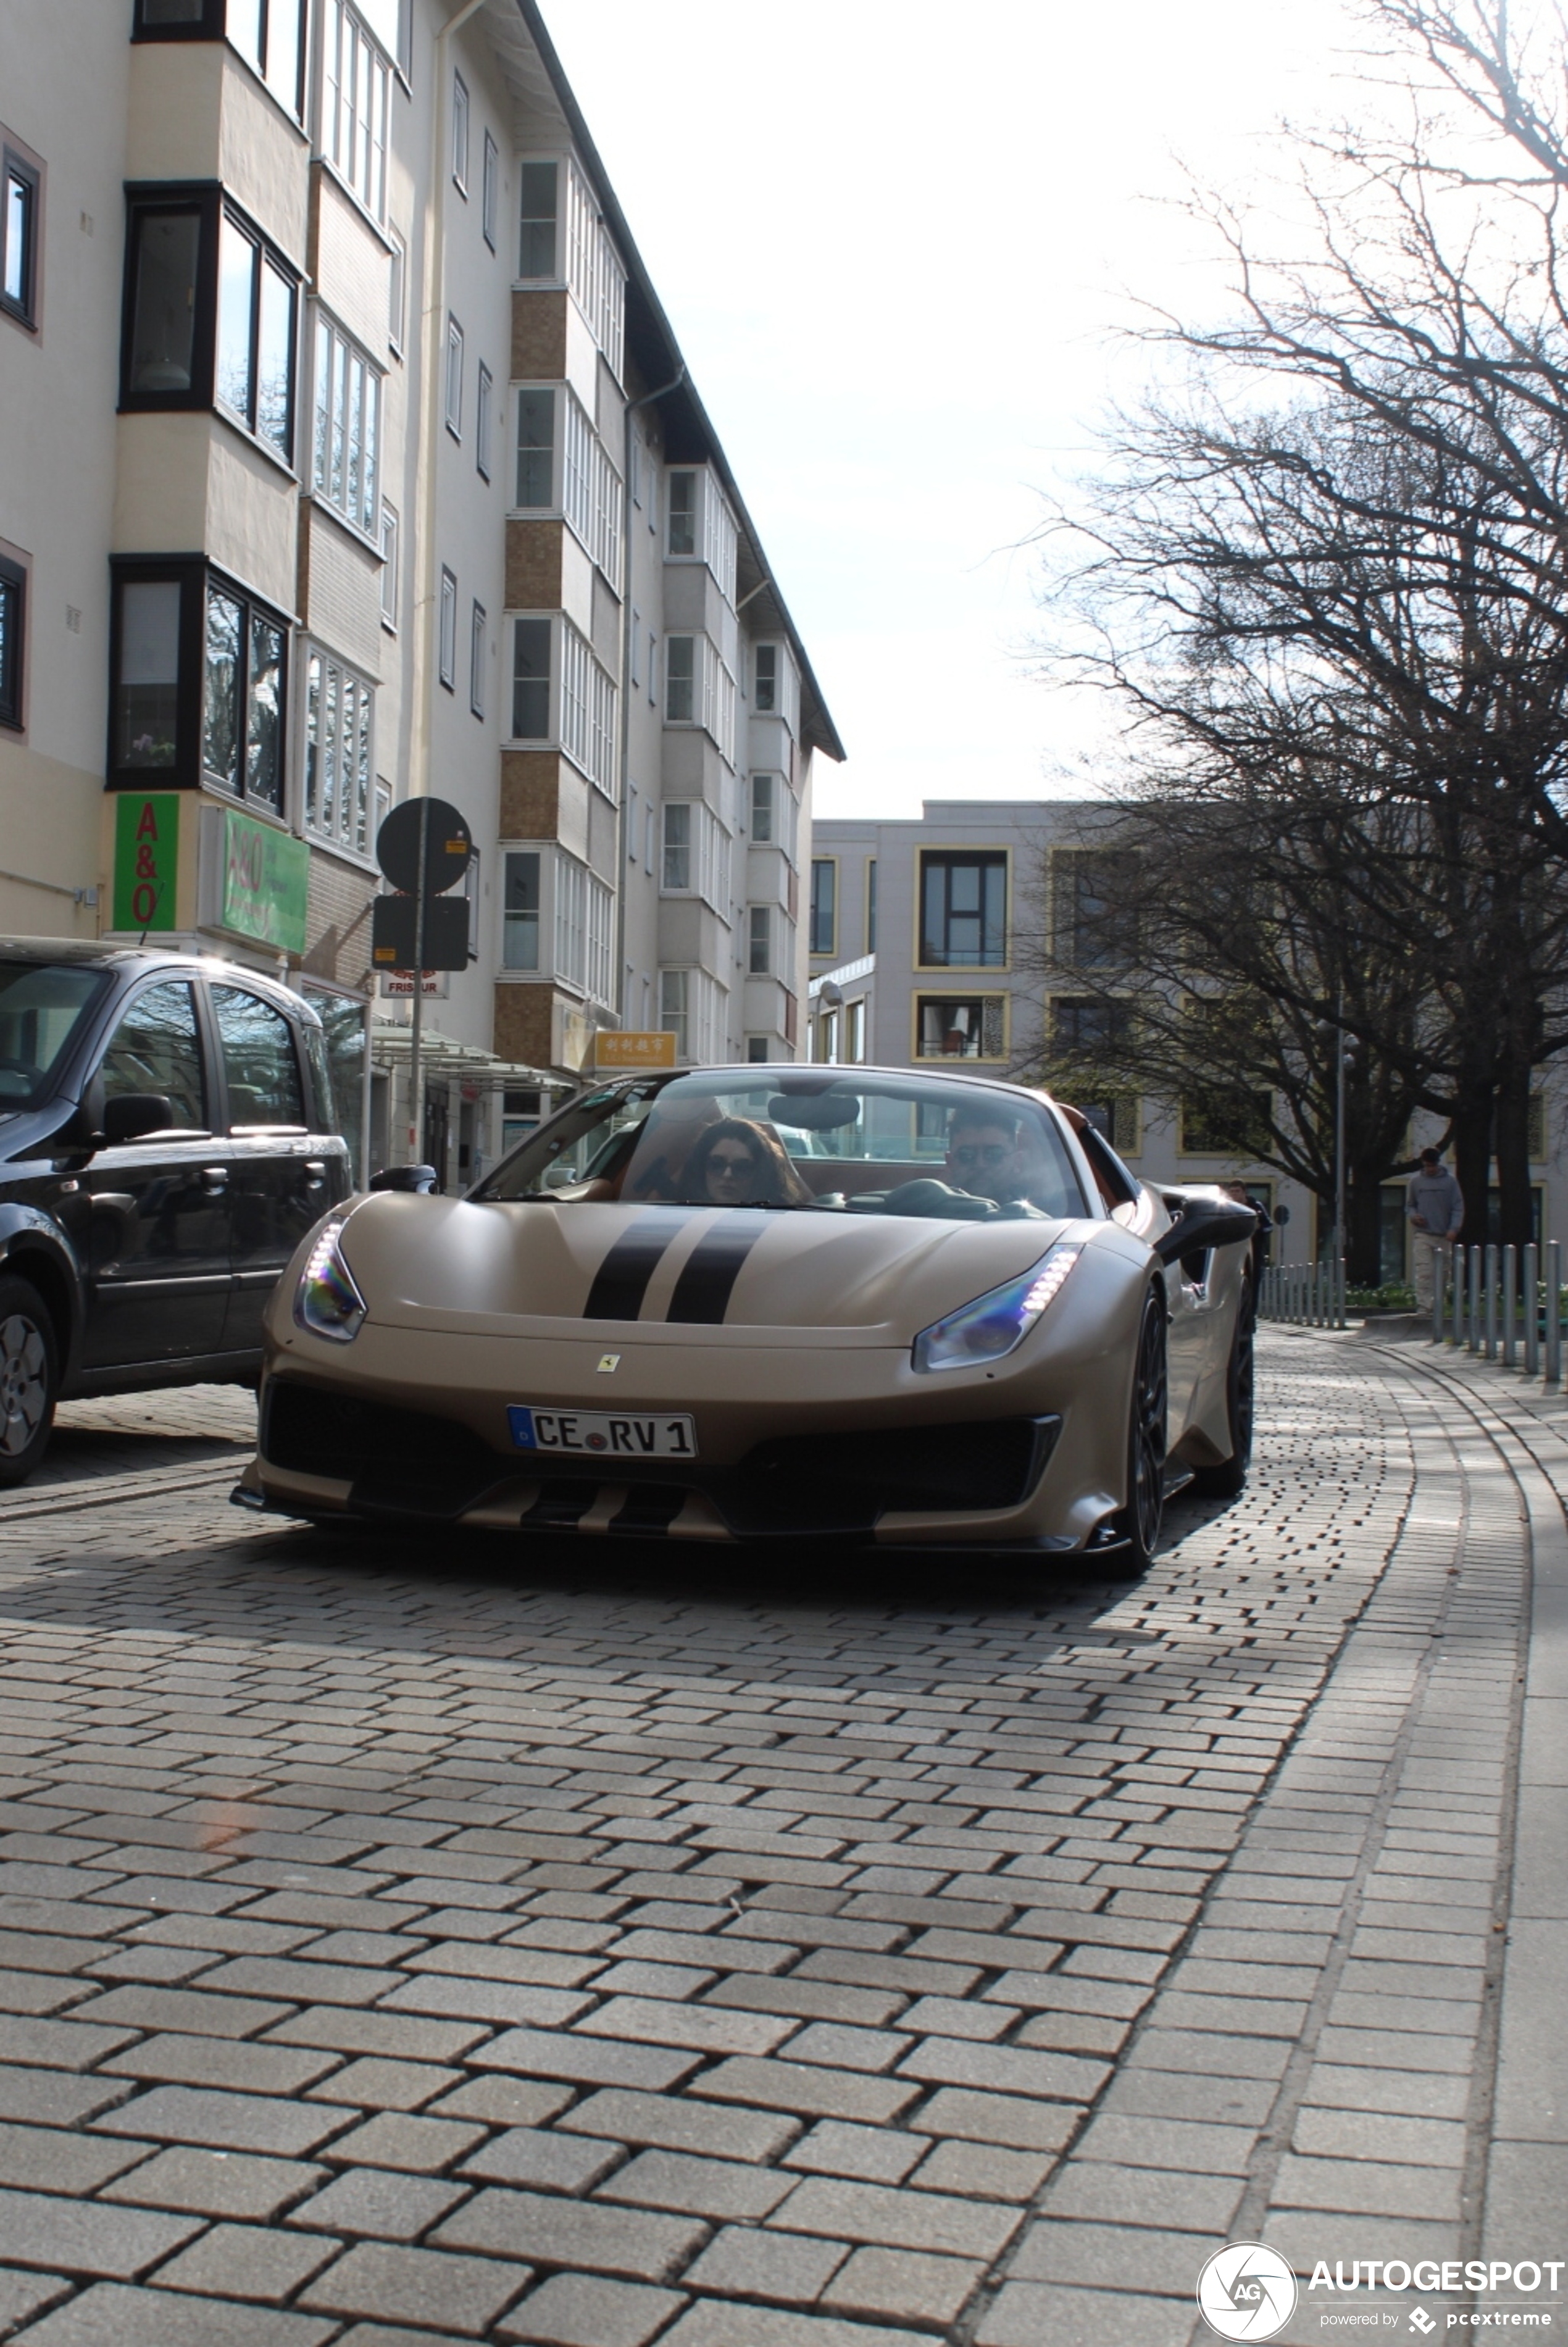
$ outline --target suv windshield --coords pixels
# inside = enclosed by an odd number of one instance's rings
[[[88,968],[0,961],[0,1115],[37,1105],[49,1096],[55,1076],[87,1014],[108,983],[106,972]]]
[[[1082,1215],[1086,1205],[1061,1130],[1050,1110],[1022,1093],[925,1076],[794,1069],[711,1071],[596,1088],[520,1146],[473,1194],[483,1201],[549,1196],[562,1203],[676,1204],[916,1214],[949,1219]]]

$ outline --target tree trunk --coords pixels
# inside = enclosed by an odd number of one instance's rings
[[[1522,1251],[1533,1237],[1528,1137],[1531,1069],[1512,1055],[1501,1071],[1496,1097],[1496,1150],[1500,1199],[1500,1245],[1513,1245]]]
[[[1355,1167],[1351,1179],[1347,1208],[1348,1228],[1347,1279],[1349,1285],[1375,1287],[1381,1284],[1381,1216],[1379,1167]]]
[[[1463,1197],[1465,1213],[1460,1236],[1465,1246],[1485,1244],[1488,1235],[1488,1199],[1491,1157],[1492,1087],[1490,1081],[1465,1086],[1455,1103],[1453,1124],[1454,1169]]]

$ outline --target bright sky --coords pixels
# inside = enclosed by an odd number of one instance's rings
[[[1116,335],[1139,298],[1204,318],[1223,293],[1207,243],[1173,209],[1184,160],[1209,183],[1266,195],[1279,122],[1360,111],[1350,74],[1356,33],[1341,0],[973,0],[948,9],[871,0],[543,0],[552,36],[733,466],[849,753],[846,765],[817,764],[817,815],[917,815],[922,796],[1033,796],[1083,788],[1097,720],[1028,676],[1034,559],[1021,547],[1040,516],[1040,494],[1092,463],[1093,430],[1113,390],[1132,391],[1142,363]]]

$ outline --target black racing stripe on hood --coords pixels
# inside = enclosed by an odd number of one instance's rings
[[[658,1209],[641,1215],[612,1245],[595,1275],[584,1309],[585,1319],[636,1320],[653,1275],[666,1251],[691,1217],[676,1209]]]
[[[705,1233],[681,1270],[667,1316],[668,1321],[715,1325],[723,1321],[739,1272],[766,1225],[766,1214],[751,1214],[735,1208]]]

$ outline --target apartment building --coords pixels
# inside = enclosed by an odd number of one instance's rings
[[[1000,1077],[1050,1068],[1052,1051],[1091,1051],[1102,1002],[1070,984],[1072,964],[1103,966],[1093,849],[1084,837],[1105,807],[1088,801],[926,801],[920,820],[824,820],[814,830],[808,907],[810,1056],[818,1061],[913,1067],[942,1060]],[[1305,1262],[1317,1248],[1317,1202],[1302,1186],[1229,1148],[1190,1102],[1110,1092],[1081,1102],[1142,1179],[1154,1183],[1242,1179],[1283,1223],[1276,1259]],[[1551,1128],[1563,1113],[1558,1087],[1543,1085],[1532,1103],[1532,1168],[1538,1227],[1544,1237],[1568,1230],[1568,1181],[1550,1153]],[[1383,1277],[1402,1279],[1408,1267],[1404,1184],[1383,1191]],[[1042,983],[1031,948],[1047,939],[1061,978]],[[1435,1121],[1422,1118],[1411,1133],[1414,1149],[1437,1134]],[[1137,971],[1128,970],[1129,999],[1136,997]]]
[[[678,1059],[792,1057],[804,1049],[806,946],[800,898],[815,754],[843,755],[829,713],[744,504],[532,0],[13,0],[0,15],[0,933],[159,938],[286,973],[318,998],[333,1031],[344,1122],[378,1163],[418,1138],[452,1182],[472,1174],[589,1064],[601,1028],[671,1031]],[[428,791],[459,805],[473,833],[467,968],[425,980],[425,1101],[407,1098],[407,1001],[374,977],[369,951],[376,828],[394,803]]]

